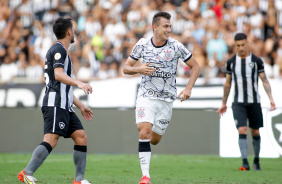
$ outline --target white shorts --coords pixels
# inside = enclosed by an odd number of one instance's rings
[[[161,100],[152,99],[144,98],[141,97],[137,99],[136,106],[135,115],[136,113],[136,124],[138,124],[144,122],[148,122],[152,124],[153,125],[152,130],[156,133],[162,136],[165,132],[167,127],[168,126],[171,119],[172,113],[173,102],[168,102]]]

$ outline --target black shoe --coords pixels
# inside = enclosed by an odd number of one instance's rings
[[[249,164],[247,163],[243,163],[243,167],[242,165],[239,169],[241,171],[246,171],[250,170]]]
[[[254,161],[253,165],[253,169],[259,171],[261,170],[260,164],[259,163],[255,163]]]

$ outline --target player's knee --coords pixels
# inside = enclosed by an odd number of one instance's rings
[[[251,129],[251,132],[252,136],[256,137],[260,136],[259,129]]]
[[[142,129],[139,131],[139,138],[142,139],[149,139],[150,138],[151,130],[152,129],[146,128]]]
[[[239,127],[238,130],[239,134],[242,134],[247,135],[248,131],[246,126],[242,127]]]
[[[87,145],[87,136],[84,132],[84,134],[81,134],[74,139],[75,144],[80,145]]]
[[[155,140],[157,139],[152,140],[151,138],[150,142],[151,144],[156,145],[161,141],[159,140]]]

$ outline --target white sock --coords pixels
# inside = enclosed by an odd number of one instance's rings
[[[143,178],[145,176],[146,176],[150,178],[149,170],[150,164],[151,155],[151,151],[148,151],[144,152],[139,152],[139,156],[140,164]],[[139,142],[148,142],[149,144],[150,140],[139,140]]]

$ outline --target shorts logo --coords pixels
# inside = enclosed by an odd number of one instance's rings
[[[163,120],[159,120],[159,124],[164,125],[168,125],[169,123],[169,121],[164,119]]]
[[[65,123],[63,122],[59,122],[59,125],[60,129],[64,129],[65,127]]]
[[[145,112],[143,111],[146,109],[141,108],[137,110],[137,115],[139,118],[143,118],[145,116]]]
[[[282,116],[282,110],[278,110],[278,109],[274,111],[268,113],[267,118],[266,126],[268,134],[273,145],[278,152],[282,155],[282,124],[281,120]]]

